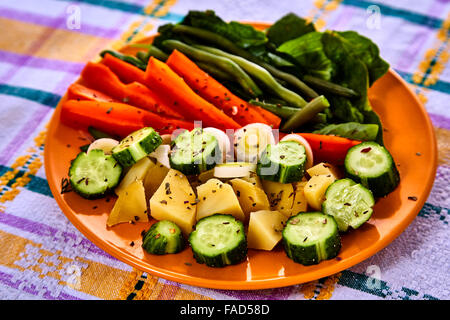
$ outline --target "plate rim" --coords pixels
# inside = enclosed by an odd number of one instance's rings
[[[426,108],[404,79],[391,68],[387,71],[391,76],[395,77],[416,103],[419,107],[418,110],[426,121],[427,131],[431,133],[432,140],[430,144],[432,151],[432,174],[427,178],[425,190],[426,197],[420,197],[406,217],[397,224],[396,232],[391,232],[379,239],[373,250],[363,250],[345,259],[334,265],[314,271],[314,277],[304,279],[304,274],[261,279],[241,280],[217,280],[197,277],[179,273],[153,266],[148,267],[148,262],[144,267],[142,260],[130,254],[124,255],[122,250],[113,245],[109,245],[75,217],[63,210],[65,204],[57,189],[57,186],[50,182],[54,182],[54,174],[50,169],[49,148],[44,147],[44,166],[47,179],[51,191],[60,209],[72,224],[88,239],[95,245],[116,259],[138,269],[149,273],[157,277],[189,285],[212,289],[239,290],[253,290],[277,288],[304,283],[335,274],[351,267],[371,257],[386,247],[408,227],[420,211],[428,198],[434,183],[437,170],[438,159],[437,150],[437,142],[434,129]],[[50,138],[56,129],[62,103],[67,99],[67,90],[56,107],[50,120],[45,143],[47,147]],[[269,26],[269,23],[259,22],[246,22],[254,25]],[[153,35],[137,41],[142,42],[155,36]]]

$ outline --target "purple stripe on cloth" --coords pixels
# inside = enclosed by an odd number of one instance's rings
[[[10,160],[14,154],[23,144],[40,124],[45,117],[52,109],[44,106],[39,106],[38,110],[34,113],[31,117],[21,128],[16,136],[12,138],[10,143],[4,147],[1,153],[0,158],[0,164],[7,165]]]
[[[0,50],[0,62],[4,62],[15,65],[20,67],[23,66],[52,70],[61,71],[75,74],[79,74],[84,66],[83,63],[70,62],[61,60],[50,59],[20,54],[10,52],[6,51]]]
[[[45,299],[52,300],[81,300],[80,298],[73,296],[63,292],[60,292],[58,296],[53,296],[50,291],[46,290],[45,294],[40,294],[40,290],[36,290],[36,286],[30,283],[28,286],[25,281],[19,280],[15,280],[13,276],[9,274],[0,271],[0,282],[12,288],[20,290],[32,295],[39,296]]]
[[[55,237],[59,230],[56,228],[24,218],[15,216],[7,213],[3,211],[0,215],[0,223],[40,236],[45,237]],[[117,260],[96,246],[91,242],[84,237],[79,243],[73,245],[74,247],[81,246],[91,253],[100,255],[112,259]],[[64,237],[64,242],[68,242],[71,240],[76,240],[79,236],[73,233],[63,232],[57,235]]]
[[[0,7],[0,16],[4,17],[4,18],[17,20],[29,23],[37,24],[57,29],[65,29],[70,31],[92,35],[99,37],[114,38],[120,30],[112,28],[106,28],[95,26],[90,25],[85,23],[81,23],[80,29],[68,29],[66,24],[67,16],[63,15],[60,17],[56,18],[34,13],[18,11],[13,9],[8,8]]]
[[[433,114],[429,113],[429,115],[433,125],[436,127],[445,129],[450,130],[450,118],[448,118],[444,116],[436,114]]]
[[[213,290],[219,292],[230,297],[236,298],[240,300],[284,300],[288,298],[295,288],[291,286],[289,287],[285,287],[263,290],[256,290],[242,291],[238,290],[234,291],[224,290]]]

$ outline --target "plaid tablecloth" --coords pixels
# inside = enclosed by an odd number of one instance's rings
[[[450,33],[450,2],[446,0],[404,0],[390,1],[322,0],[310,1],[272,0],[244,0],[222,1],[200,0],[89,0],[67,1],[37,0],[1,0],[0,8],[0,299],[450,299],[450,196],[450,164],[449,149],[450,127],[449,105],[450,91],[449,41]],[[382,251],[358,265],[332,276],[305,284],[269,290],[247,291],[228,291],[199,288],[164,280],[135,269],[115,259],[92,244],[68,221],[55,202],[49,189],[43,165],[43,155],[46,127],[56,105],[70,83],[76,79],[84,64],[107,46],[115,48],[128,41],[154,33],[159,25],[180,20],[189,9],[213,9],[224,19],[271,22],[291,11],[313,20],[319,29],[355,30],[371,38],[379,45],[382,55],[409,84],[424,103],[433,122],[439,146],[439,165],[434,186],[426,204],[406,231]]]

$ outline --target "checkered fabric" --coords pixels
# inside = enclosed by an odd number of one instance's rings
[[[1,0],[0,6],[0,299],[293,299],[450,299],[450,243],[449,239],[450,203],[450,158],[449,154],[450,122],[449,114],[450,80],[449,50],[450,42],[450,2],[445,0],[412,1],[406,0],[389,1],[323,0],[308,1],[272,0],[97,0],[60,1],[48,0]],[[86,62],[94,58],[105,47],[118,48],[127,42],[155,33],[160,24],[180,21],[189,9],[214,9],[223,19],[272,22],[290,11],[313,20],[319,29],[355,30],[375,41],[380,48],[382,57],[405,79],[425,105],[433,123],[439,146],[439,166],[431,194],[417,217],[405,231],[385,249],[356,266],[326,278],[304,284],[268,290],[232,291],[200,288],[165,280],[137,270],[107,254],[89,241],[69,222],[54,200],[48,186],[43,165],[43,153],[47,125],[58,102],[68,86],[75,80]]]

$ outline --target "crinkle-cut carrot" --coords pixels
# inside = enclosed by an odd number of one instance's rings
[[[279,117],[261,108],[252,105],[235,95],[224,86],[199,67],[185,55],[178,50],[174,50],[170,55],[166,63],[174,71],[198,94],[203,98],[225,112],[229,116],[242,126],[252,123],[262,123],[270,125],[277,129],[281,121]]]
[[[82,100],[67,100],[62,104],[61,111],[61,122],[69,126],[73,127],[86,129],[91,126],[114,136],[124,137],[140,128],[148,126],[152,127],[161,134],[171,133],[175,130],[181,128],[189,130],[193,130],[194,124],[188,122],[175,119],[166,118],[156,114],[123,103]]]
[[[117,100],[97,90],[92,89],[77,83],[72,83],[69,87],[67,91],[67,96],[69,100],[89,100],[93,101],[112,102],[118,102]]]
[[[111,69],[119,78],[122,82],[126,84],[134,82],[145,83],[145,72],[138,68],[132,65],[109,54],[105,54],[105,55],[101,61],[101,63],[105,65]]]
[[[146,85],[150,86],[153,90],[159,94],[161,98],[165,99],[171,107],[175,108],[180,113],[187,119],[201,121],[203,126],[208,126],[215,127],[222,130],[231,129],[237,129],[241,127],[238,123],[219,109],[201,97],[190,88],[188,84],[165,63],[160,61],[151,56],[148,63],[146,73]]]
[[[182,115],[164,103],[154,92],[138,82],[134,82],[129,84],[124,84],[111,69],[102,64],[88,62],[81,73],[82,80],[87,86],[102,92],[120,101],[146,110],[166,116],[181,119]]]

